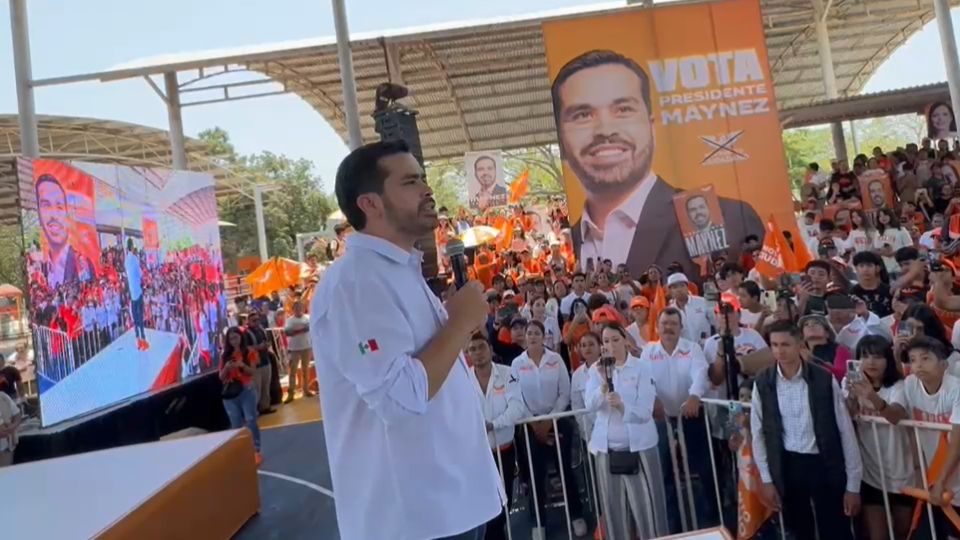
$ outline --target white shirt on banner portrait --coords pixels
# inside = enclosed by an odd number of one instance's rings
[[[588,258],[595,260],[610,259],[614,266],[625,263],[635,236],[640,217],[648,196],[656,181],[656,176],[651,172],[641,182],[628,198],[608,214],[602,226],[598,226],[591,218],[585,205],[581,225],[582,243],[580,257],[583,265]]]
[[[418,540],[456,535],[480,525],[500,514],[504,493],[488,442],[481,400],[462,353],[454,364],[441,389],[429,400],[426,370],[415,354],[424,347],[448,318],[445,308],[429,289],[421,273],[422,254],[415,250],[408,252],[384,240],[356,232],[347,238],[348,250],[325,272],[311,305],[311,334],[324,417],[324,428],[341,537],[345,540],[361,540],[388,537],[398,540]]]

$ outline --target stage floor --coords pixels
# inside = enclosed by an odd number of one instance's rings
[[[238,540],[339,540],[334,504],[334,497],[321,422],[309,422],[296,425],[276,427],[262,431],[262,451],[264,461],[259,470],[261,512],[247,523],[234,538]],[[513,540],[528,540],[531,536],[531,526],[526,509],[517,503],[511,515]],[[548,539],[553,540],[568,539],[563,508],[553,508],[548,515]],[[308,400],[319,410],[316,397]],[[592,533],[582,539],[592,538]]]
[[[151,389],[166,364],[177,348],[179,341],[177,334],[150,329],[146,329],[147,338],[150,344],[150,350],[142,351],[137,350],[135,332],[131,329],[68,376],[41,394],[43,424],[47,426],[63,421],[77,415],[102,408],[145,392]]]
[[[275,406],[276,412],[268,415],[262,415],[258,418],[261,429],[270,429],[312,422],[319,422],[322,418],[319,397],[303,398],[298,394],[294,402],[287,404],[282,404]]]

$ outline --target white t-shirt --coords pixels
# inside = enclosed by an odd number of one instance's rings
[[[0,392],[0,425],[12,423],[14,419],[20,414],[20,410],[12,398],[4,392]],[[17,447],[18,435],[15,433],[5,437],[0,437],[0,452],[12,451]]]
[[[291,351],[300,351],[309,350],[311,347],[309,331],[295,336],[287,336],[288,340],[287,350]],[[310,324],[309,315],[305,314],[300,317],[292,316],[287,319],[285,325],[284,329],[288,331],[308,329]]]
[[[901,228],[891,228],[886,230],[883,234],[877,234],[874,240],[874,249],[880,250],[888,243],[895,253],[900,248],[912,246],[913,242],[908,232]],[[888,272],[899,273],[899,266],[894,257],[887,257],[882,257]]]
[[[886,424],[876,424],[871,422],[859,424],[859,443],[863,465],[863,481],[874,488],[891,493],[899,493],[903,487],[912,486],[914,480],[911,447],[912,441],[909,436],[907,430]],[[900,405],[909,411],[905,397],[905,382],[901,380],[889,387],[883,387],[876,394],[889,405]],[[872,404],[860,399],[860,416],[879,416]],[[848,382],[845,378],[842,384],[844,395],[848,394]],[[876,428],[876,439],[873,435]]]
[[[638,347],[643,348],[647,342],[642,338],[640,330],[636,322],[632,322],[626,329],[627,333],[632,337]]]
[[[749,328],[741,328],[739,335],[734,337],[734,346],[737,357],[739,358],[757,351],[769,348],[767,344],[760,333],[753,329]],[[704,345],[704,356],[708,364],[711,365],[716,362],[717,354],[721,347],[722,339],[720,335],[714,335],[707,339]],[[705,397],[717,399],[731,399],[726,394],[726,390],[725,385],[716,386],[711,383]]]
[[[915,375],[909,375],[906,379],[904,385],[904,393],[906,404],[906,408],[910,418],[919,421],[955,425],[960,424],[960,380],[951,374],[945,374],[940,389],[934,394],[929,394]],[[926,429],[917,431],[928,467],[935,455],[939,444],[941,432],[933,430]],[[946,488],[958,493],[960,489],[960,478],[955,474],[953,479]]]
[[[801,234],[801,237],[804,242],[809,244],[810,240],[817,240],[819,233],[819,224],[815,221],[811,224],[808,225],[805,218],[801,216],[798,220],[798,229]]]
[[[755,313],[745,309],[740,312],[740,318],[741,326],[747,327],[753,329],[757,329],[764,316],[763,310]]]
[[[848,248],[853,250],[854,254],[872,249],[874,245],[874,238],[875,234],[871,232],[870,234],[862,230],[854,230],[849,233],[847,240]]]

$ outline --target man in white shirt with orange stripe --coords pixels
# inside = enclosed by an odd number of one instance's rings
[[[488,442],[481,401],[462,351],[473,332],[485,322],[488,308],[481,284],[472,281],[452,295],[444,307],[422,278],[422,253],[414,248],[416,240],[429,234],[438,224],[436,205],[423,170],[404,142],[379,142],[355,149],[339,166],[335,189],[340,209],[357,232],[347,238],[347,251],[327,269],[311,304],[311,342],[314,352],[340,537],[344,540],[390,539],[395,540],[481,540],[486,523],[502,511],[503,493]]]

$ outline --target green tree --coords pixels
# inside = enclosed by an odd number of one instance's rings
[[[233,172],[260,182],[269,187],[264,193],[264,217],[269,255],[297,258],[296,234],[322,230],[325,226],[327,218],[336,208],[335,200],[323,192],[321,179],[314,171],[312,162],[304,159],[294,159],[268,152],[242,156],[236,152],[226,132],[218,127],[200,133],[200,139],[206,142],[211,153]],[[238,258],[259,255],[258,241],[254,202],[251,196],[237,193],[220,197],[218,201],[221,220],[233,223],[237,226],[221,228],[221,242],[224,259],[228,268],[234,267]]]
[[[817,162],[824,171],[829,171],[829,162],[833,155],[832,136],[829,128],[819,127],[813,128],[800,128],[783,131],[782,137],[791,189],[797,193],[804,182],[806,168],[809,163]]]
[[[507,179],[511,181],[521,174],[524,170],[528,170],[530,175],[529,180],[530,189],[528,196],[536,200],[540,200],[564,193],[563,173],[558,145],[541,145],[534,147],[504,152],[504,166]]]
[[[428,183],[432,190],[438,208],[446,208],[448,212],[454,213],[467,203],[467,189],[463,158],[454,159],[435,160],[425,164]]]
[[[26,294],[25,258],[23,233],[19,225],[5,225],[0,227],[0,253],[4,254],[0,259],[0,284],[10,284],[15,286]]]

